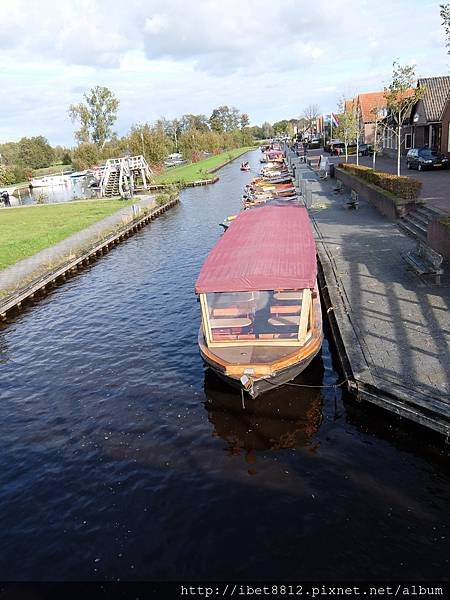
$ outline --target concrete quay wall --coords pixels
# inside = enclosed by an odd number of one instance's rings
[[[450,439],[450,312],[450,275],[444,272],[441,286],[436,286],[432,280],[421,277],[410,271],[402,256],[415,246],[414,241],[377,211],[368,201],[360,199],[359,211],[346,208],[349,194],[334,194],[334,180],[322,180],[306,166],[299,165],[299,179],[303,188],[312,197],[309,212],[315,235],[320,266],[319,275],[322,296],[343,371],[348,381],[348,389],[356,399],[369,402],[405,419],[417,423]]]

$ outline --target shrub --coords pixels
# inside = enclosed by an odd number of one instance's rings
[[[99,152],[98,148],[95,144],[89,143],[82,143],[73,151],[72,158],[72,163],[75,170],[83,170],[93,166],[99,161]]]
[[[29,168],[25,167],[22,165],[14,165],[13,170],[14,168],[15,180],[16,183],[30,180],[33,175],[33,171]]]
[[[163,192],[156,196],[155,201],[157,206],[162,206],[167,203],[170,199],[170,197],[167,193]]]
[[[373,170],[372,168],[350,164],[341,164],[340,167],[352,174],[387,191],[400,198],[410,200],[418,198],[420,194],[422,186],[422,182],[406,176],[399,176],[389,173]]]
[[[179,195],[180,187],[175,184],[171,184],[164,187],[164,191],[157,195],[155,199],[157,206],[161,206],[167,203],[172,200]]]
[[[14,169],[13,167],[0,165],[0,185],[10,185],[16,183],[16,178],[15,174]]]

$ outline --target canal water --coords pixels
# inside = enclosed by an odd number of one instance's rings
[[[334,385],[340,381],[326,340],[321,355],[295,383],[243,404],[241,398],[204,369],[196,347],[200,311],[193,290],[200,265],[220,234],[219,221],[240,209],[240,189],[254,173],[241,173],[237,161],[221,170],[219,184],[183,191],[180,204],[0,329],[0,580],[175,580],[254,579],[303,580],[347,578],[362,580],[379,578],[410,579],[443,578],[449,573],[450,462],[442,444],[379,414],[348,402]],[[249,156],[254,169],[259,168],[257,152]]]

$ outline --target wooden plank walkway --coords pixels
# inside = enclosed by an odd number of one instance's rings
[[[334,194],[335,181],[321,181],[308,169],[308,185],[312,198],[310,214],[314,228],[321,267],[321,287],[343,368],[350,381],[349,388],[361,399],[367,400],[395,413],[439,432],[450,440],[450,270],[448,264],[440,286],[409,271],[401,255],[416,245],[413,240],[401,232],[397,226],[378,214],[374,208],[362,200],[359,210],[346,210],[342,196]]]

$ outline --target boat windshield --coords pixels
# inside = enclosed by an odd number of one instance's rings
[[[265,345],[275,343],[279,345],[301,345],[305,340],[308,332],[311,327],[311,289],[299,290],[207,293],[201,295],[203,312],[204,328],[208,343],[215,345],[227,345],[231,342],[236,343]]]

